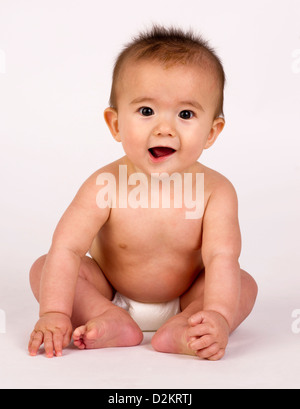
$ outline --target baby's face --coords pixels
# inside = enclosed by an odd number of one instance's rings
[[[125,153],[133,165],[136,171],[141,171],[147,174],[166,172],[170,174],[176,172],[187,172],[200,156],[203,150],[211,145],[224,127],[224,119],[214,117],[218,99],[218,86],[213,75],[196,66],[191,66],[176,65],[166,68],[159,62],[141,61],[126,65],[120,75],[117,91],[118,110],[115,114],[115,126],[114,137],[122,143]]]

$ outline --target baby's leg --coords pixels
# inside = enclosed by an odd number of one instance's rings
[[[205,272],[203,271],[191,287],[181,298],[181,308],[182,312],[168,320],[155,334],[152,339],[152,345],[157,351],[164,352],[185,354],[196,355],[196,352],[188,346],[189,339],[188,334],[188,330],[190,327],[188,321],[191,316],[203,309],[204,292]],[[246,318],[252,310],[257,296],[257,286],[254,280],[249,274],[242,270],[241,271],[241,290],[240,303],[237,315],[232,328],[230,328],[230,333],[234,331]]]
[[[125,310],[114,305],[111,301],[113,294],[113,289],[102,272],[98,265],[92,258],[85,256],[82,260],[79,273],[73,307],[73,311],[71,319],[74,328],[76,328],[73,334],[74,345],[81,349],[99,348],[108,347],[137,345],[142,341],[143,335],[141,330]],[[30,272],[30,280],[32,289],[35,296],[39,301],[39,289],[42,270],[46,256],[42,256],[33,265]]]

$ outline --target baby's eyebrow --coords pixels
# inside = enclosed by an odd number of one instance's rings
[[[191,106],[204,112],[204,110],[201,104],[198,102],[194,100],[188,100],[184,101],[181,101],[177,104],[181,106],[187,105]],[[155,99],[150,97],[138,97],[130,102],[131,105],[136,104],[150,102],[154,103],[155,101]]]
[[[155,100],[154,98],[148,97],[139,97],[130,102],[130,104],[135,104],[147,102],[154,102]]]
[[[189,105],[204,112],[204,110],[201,104],[196,101],[192,100],[190,101],[182,101],[181,100],[180,105]]]

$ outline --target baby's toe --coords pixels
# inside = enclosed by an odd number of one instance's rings
[[[92,328],[88,328],[86,332],[85,338],[89,340],[94,340],[98,338],[99,338],[99,329],[96,327],[90,327]]]
[[[86,326],[84,325],[82,326],[81,326],[75,329],[73,333],[73,340],[76,341],[82,338],[86,332]]]

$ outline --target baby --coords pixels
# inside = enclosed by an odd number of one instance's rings
[[[257,294],[257,286],[253,278],[239,267],[239,259],[241,248],[237,197],[234,187],[223,175],[197,162],[203,151],[213,145],[224,126],[223,106],[224,72],[220,60],[206,42],[189,32],[155,26],[152,30],[137,37],[119,55],[114,68],[110,105],[104,112],[104,118],[115,140],[122,143],[125,156],[97,171],[85,181],[57,225],[49,252],[34,263],[29,274],[32,290],[40,305],[40,317],[31,335],[28,348],[33,357],[43,343],[47,357],[60,356],[73,337],[74,345],[80,349],[129,346],[140,345],[145,330],[156,331],[151,342],[154,349],[161,352],[192,355],[211,360],[218,360],[224,356],[229,336],[245,319],[253,308]],[[196,211],[191,211],[193,203]]]

